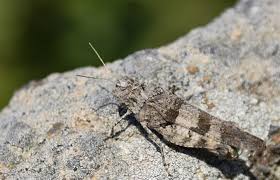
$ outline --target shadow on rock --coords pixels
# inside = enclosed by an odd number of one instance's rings
[[[164,139],[162,135],[152,130],[161,140],[164,143],[169,147],[176,151],[196,158],[206,163],[210,166],[214,167],[220,170],[226,178],[233,178],[240,174],[243,174],[247,176],[253,180],[257,178],[250,172],[250,168],[247,166],[245,161],[240,159],[228,159],[224,157],[221,157],[214,153],[209,151],[206,149],[192,148],[188,148],[176,145]],[[133,114],[131,114],[124,118],[128,121],[130,126],[132,124],[136,126],[143,136],[156,147],[157,151],[161,153],[160,148],[153,140],[149,138],[148,134],[146,131],[136,119]]]

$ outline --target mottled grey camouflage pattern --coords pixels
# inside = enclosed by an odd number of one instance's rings
[[[165,140],[180,146],[194,148],[205,148],[224,157],[231,158],[238,157],[238,151],[249,151],[250,155],[252,155],[263,150],[265,146],[263,140],[240,129],[235,123],[221,120],[198,108],[189,104],[171,92],[158,87],[153,87],[139,82],[135,79],[127,77],[122,78],[124,79],[119,80],[113,93],[118,98],[120,102],[125,104],[129,110],[133,112],[141,125],[157,132],[161,134]]]

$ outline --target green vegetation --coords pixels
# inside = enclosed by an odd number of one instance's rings
[[[233,5],[236,0],[213,0],[209,1],[201,0],[176,0],[172,1],[154,0],[144,0],[140,1],[132,0],[100,1],[102,0],[69,1],[31,0],[19,1],[2,1],[0,8],[0,83],[0,109],[6,105],[13,92],[21,86],[34,79],[40,79],[53,72],[61,72],[83,66],[97,66],[101,64],[89,49],[88,42],[91,41],[100,53],[105,61],[110,61],[120,58],[122,58],[135,51],[146,48],[153,48],[168,43],[185,34],[194,27],[204,25],[220,14],[224,9]]]

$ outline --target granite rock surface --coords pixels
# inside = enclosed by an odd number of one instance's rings
[[[240,161],[230,161],[207,155],[204,151],[187,149],[179,150],[164,145],[164,152],[169,171],[172,177],[168,177],[162,162],[160,153],[156,149],[141,133],[136,126],[131,125],[114,139],[103,140],[110,135],[110,130],[119,119],[118,107],[113,103],[118,103],[111,92],[114,87],[114,82],[123,75],[136,76],[151,85],[156,85],[167,89],[175,87],[177,95],[194,105],[224,120],[236,122],[241,128],[261,138],[266,139],[270,125],[280,125],[280,0],[241,0],[236,6],[227,10],[207,26],[195,29],[189,33],[170,44],[156,49],[143,50],[108,65],[110,72],[106,71],[103,67],[98,68],[90,67],[80,68],[69,72],[52,74],[39,81],[32,81],[15,93],[8,106],[4,108],[0,114],[0,179],[155,179],[223,179],[228,178],[247,179],[251,176],[246,167],[246,162]],[[77,73],[101,78],[99,79],[89,79],[77,77]],[[114,128],[121,130],[129,121]]]

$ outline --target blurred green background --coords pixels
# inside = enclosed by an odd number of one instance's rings
[[[31,80],[42,78],[53,72],[61,72],[79,67],[93,65],[97,67],[100,63],[90,49],[88,45],[89,41],[93,43],[106,62],[125,57],[135,51],[146,48],[153,48],[173,41],[177,38],[185,34],[193,28],[198,26],[205,25],[227,8],[234,4],[237,0],[175,0],[171,1],[163,0],[117,0],[113,1],[95,0],[73,1],[59,0],[61,1],[47,0],[16,0],[10,1],[0,0],[0,7],[0,109],[4,107],[8,102],[14,91]]]

